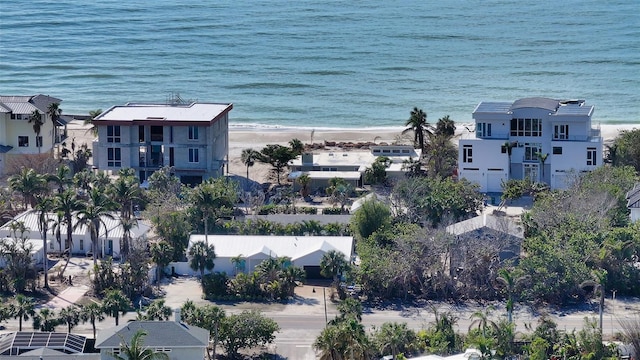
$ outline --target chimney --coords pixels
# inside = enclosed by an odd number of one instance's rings
[[[174,308],[174,321],[177,323],[181,323],[181,315],[180,308],[176,308],[175,310]]]
[[[303,153],[302,156],[302,164],[306,165],[313,164],[313,153]]]

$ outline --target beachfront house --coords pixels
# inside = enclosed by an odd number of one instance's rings
[[[173,167],[174,172],[184,184],[195,185],[201,183],[204,179],[221,176],[224,172],[224,166],[228,160],[228,139],[229,113],[234,106],[230,104],[206,103],[193,102],[188,104],[182,103],[159,104],[137,103],[129,103],[119,106],[113,106],[95,118],[93,122],[98,131],[98,140],[93,143],[94,166],[99,169],[115,172],[123,168],[133,168],[142,183],[155,171],[165,166]]]
[[[309,186],[312,191],[320,190],[327,187],[330,179],[337,178],[342,178],[355,187],[361,187],[365,185],[364,176],[366,169],[372,166],[377,157],[383,156],[389,158],[390,163],[386,170],[387,178],[391,180],[403,178],[407,171],[404,165],[406,160],[419,160],[421,151],[409,145],[376,145],[367,150],[337,151],[323,151],[314,153],[310,152],[304,153],[289,163],[289,179],[294,180],[303,174],[307,174],[311,180]]]
[[[320,262],[324,254],[332,250],[336,250],[344,255],[346,261],[350,261],[353,254],[354,241],[352,236],[282,236],[248,235],[213,235],[191,234],[189,241],[189,250],[195,242],[202,241],[214,246],[216,256],[213,272],[224,272],[231,276],[241,272],[248,273],[254,271],[255,267],[263,261],[270,258],[289,257],[292,265],[305,269],[307,279],[315,279],[320,278]],[[188,262],[180,263],[171,263],[168,267],[173,273],[183,275],[200,275],[191,269]],[[239,264],[231,260],[235,258],[240,259]]]
[[[53,122],[48,112],[49,106],[54,103],[59,103],[63,100],[45,95],[34,95],[32,96],[0,96],[0,176],[15,169],[7,168],[13,159],[20,157],[45,157],[50,155],[55,143],[59,129],[64,124]],[[38,134],[34,132],[33,122],[28,122],[35,110],[41,114],[42,123]]]
[[[584,100],[557,100],[548,98],[537,97],[521,99],[511,102],[480,102],[472,113],[476,128],[464,134],[459,141],[458,171],[460,177],[479,184],[481,193],[502,193],[502,183],[510,179],[530,179],[537,182],[544,182],[554,189],[566,188],[570,183],[573,174],[593,170],[602,165],[602,149],[603,143],[599,129],[592,126],[592,118],[594,106],[586,104]]]
[[[115,258],[121,258],[121,242],[124,235],[124,229],[118,214],[112,213],[113,218],[103,217],[98,240],[98,257],[111,256]],[[39,229],[38,221],[39,213],[34,210],[28,210],[18,215],[12,220],[0,227],[0,238],[12,238],[11,222],[23,222],[27,230],[24,236],[32,240],[36,246],[42,243],[42,235]],[[78,216],[73,216],[71,254],[83,256],[91,255],[91,237],[89,228],[84,224],[78,224]],[[56,235],[58,231],[56,214],[51,213],[46,215],[49,220],[49,228],[47,232],[47,252],[57,254],[69,248],[66,244],[67,230],[66,224],[62,223],[59,227],[61,242],[57,242]],[[136,225],[130,230],[128,235],[132,243],[146,243],[150,225],[143,221],[138,221]]]
[[[634,186],[634,188],[628,192],[627,192],[626,196],[627,202],[627,206],[630,212],[630,218],[632,222],[640,221],[640,182]]]
[[[201,360],[206,358],[206,350],[209,343],[209,331],[201,328],[185,324],[180,319],[178,309],[174,321],[130,321],[99,332],[95,344],[95,348],[100,351],[101,359],[114,359],[110,354],[120,355],[120,351],[122,342],[130,343],[132,337],[140,330],[144,331],[148,334],[144,338],[144,346],[151,349],[155,352],[161,352],[165,354],[172,360]]]

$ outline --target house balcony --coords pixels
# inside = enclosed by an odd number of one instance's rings
[[[460,138],[463,139],[470,139],[470,140],[474,139],[497,140],[508,140],[509,138],[509,133],[507,132],[501,133],[503,132],[492,132],[490,135],[486,134],[478,134],[477,132],[471,131],[465,131],[461,134]]]
[[[164,166],[164,162],[163,153],[150,153],[152,154],[144,155],[140,155],[139,162],[139,167],[142,168],[160,168]]]

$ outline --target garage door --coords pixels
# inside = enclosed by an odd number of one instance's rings
[[[320,273],[320,266],[304,266],[303,268],[306,274],[306,278],[309,279],[326,279]]]
[[[502,182],[504,178],[505,182],[507,180],[503,170],[502,169],[498,170],[488,170],[487,187],[487,192],[502,192]]]

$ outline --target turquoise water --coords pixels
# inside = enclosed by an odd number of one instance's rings
[[[447,114],[457,121],[468,122],[476,103],[485,100],[507,101],[530,96],[585,99],[597,107],[593,120],[603,123],[640,123],[640,3],[636,0],[601,1],[597,0],[539,1],[309,1],[250,1],[244,0],[190,1],[177,0],[135,1],[34,0],[0,2],[0,93],[4,95],[44,93],[64,99],[61,107],[65,113],[82,113],[131,101],[165,101],[175,92],[184,99],[235,103],[230,119],[234,126],[250,125],[316,127],[381,127],[402,125],[415,105],[425,110],[432,122]]]

